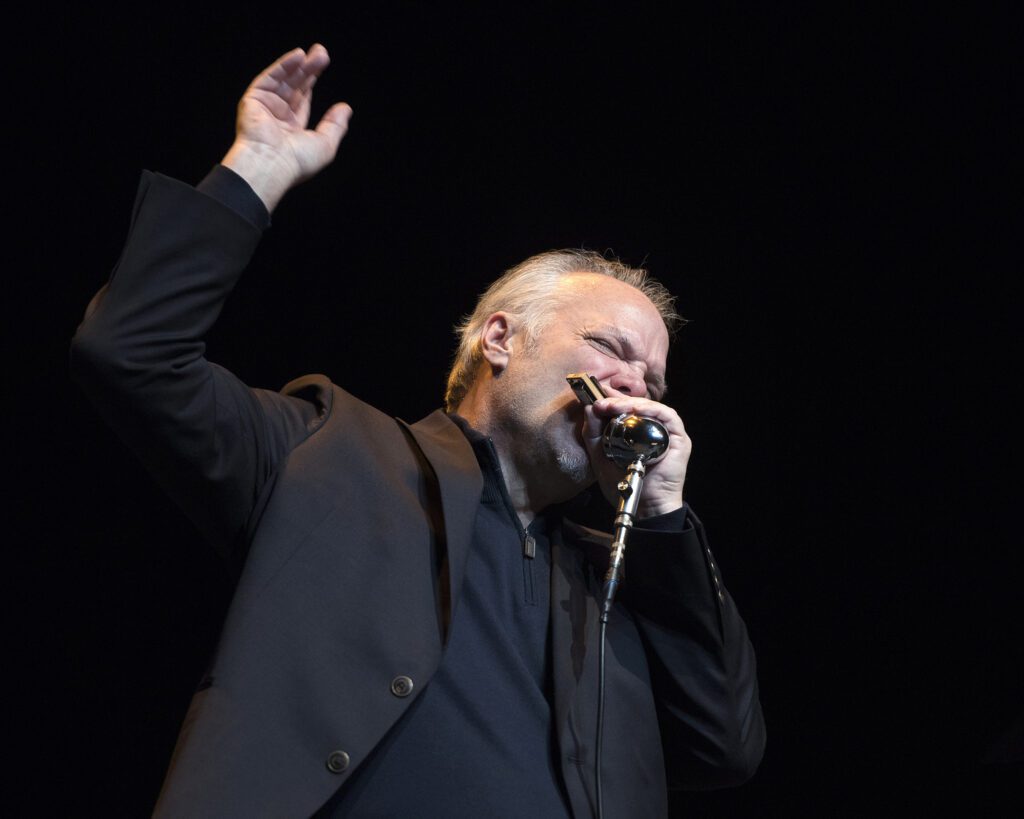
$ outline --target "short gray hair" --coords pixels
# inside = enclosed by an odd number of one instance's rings
[[[462,319],[455,329],[459,344],[447,381],[445,404],[448,412],[454,412],[461,403],[474,381],[483,358],[480,335],[487,318],[497,311],[507,312],[519,320],[529,343],[535,339],[558,303],[551,297],[560,281],[573,273],[592,273],[609,276],[635,288],[648,297],[660,314],[671,338],[685,321],[674,309],[675,297],[644,269],[631,267],[619,261],[588,250],[567,249],[550,251],[533,256],[507,271],[487,288],[478,301],[473,312]]]

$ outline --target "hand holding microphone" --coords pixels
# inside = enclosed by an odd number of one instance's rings
[[[656,420],[626,413],[622,413],[606,424],[603,436],[604,452],[616,465],[624,469],[638,459],[646,464],[655,462],[664,454],[668,447],[669,435],[664,426]],[[579,400],[586,405],[593,405],[596,401],[607,397],[598,383],[588,373],[574,373],[567,375],[567,380]]]
[[[600,437],[603,453],[617,468],[619,479],[615,485],[617,496],[617,511],[615,519],[615,535],[605,580],[601,620],[606,623],[621,579],[627,535],[638,518],[674,511],[682,506],[682,488],[690,447],[690,443],[678,415],[668,407],[648,399],[634,399],[628,396],[609,398],[594,379],[586,373],[567,374],[567,380],[579,400],[594,414],[600,401],[605,414],[613,415],[606,423]],[[656,487],[662,494],[651,503],[649,495],[644,495],[645,505],[640,504],[648,465],[654,465],[671,451],[673,443],[676,447],[675,455]],[[585,430],[584,435],[588,448],[593,449],[594,439]],[[591,416],[587,419],[590,426],[597,418]],[[595,471],[601,471],[601,464],[594,463]],[[667,423],[662,423],[654,414],[661,415]]]
[[[619,483],[627,466],[641,455],[648,468],[643,495],[638,510],[638,517],[651,517],[672,511],[682,506],[682,495],[691,445],[681,419],[672,408],[651,399],[626,395],[607,395],[595,379],[586,373],[572,373],[567,376],[567,381],[580,402],[587,408],[582,436],[605,497],[613,505],[617,503]]]

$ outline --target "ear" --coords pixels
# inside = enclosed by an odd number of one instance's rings
[[[514,318],[507,313],[499,311],[488,317],[483,326],[480,337],[482,356],[491,368],[493,374],[497,375],[506,368],[513,353],[514,341],[516,334],[516,323]]]

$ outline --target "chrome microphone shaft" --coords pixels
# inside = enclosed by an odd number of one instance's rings
[[[623,414],[609,422],[603,436],[605,454],[618,465],[627,469],[625,476],[618,484],[619,500],[615,521],[615,534],[610,556],[610,561],[603,586],[603,599],[601,611],[601,622],[607,623],[617,590],[622,580],[625,548],[628,534],[634,524],[646,470],[646,464],[658,460],[668,448],[669,436],[663,425],[652,419]]]
[[[611,548],[610,559],[603,586],[603,599],[600,618],[602,623],[607,623],[617,590],[623,575],[624,556],[628,534],[634,523],[646,469],[643,457],[638,457],[628,466],[626,476],[618,483],[619,501],[614,523],[615,527],[614,541]]]

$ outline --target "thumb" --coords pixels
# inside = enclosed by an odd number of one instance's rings
[[[582,435],[585,443],[591,446],[596,446],[602,438],[605,420],[596,413],[593,406],[588,405],[583,408],[584,419],[583,424]]]
[[[325,113],[315,128],[316,133],[326,138],[332,152],[336,152],[341,141],[347,132],[349,121],[353,112],[351,107],[346,103],[341,102],[334,105]]]

